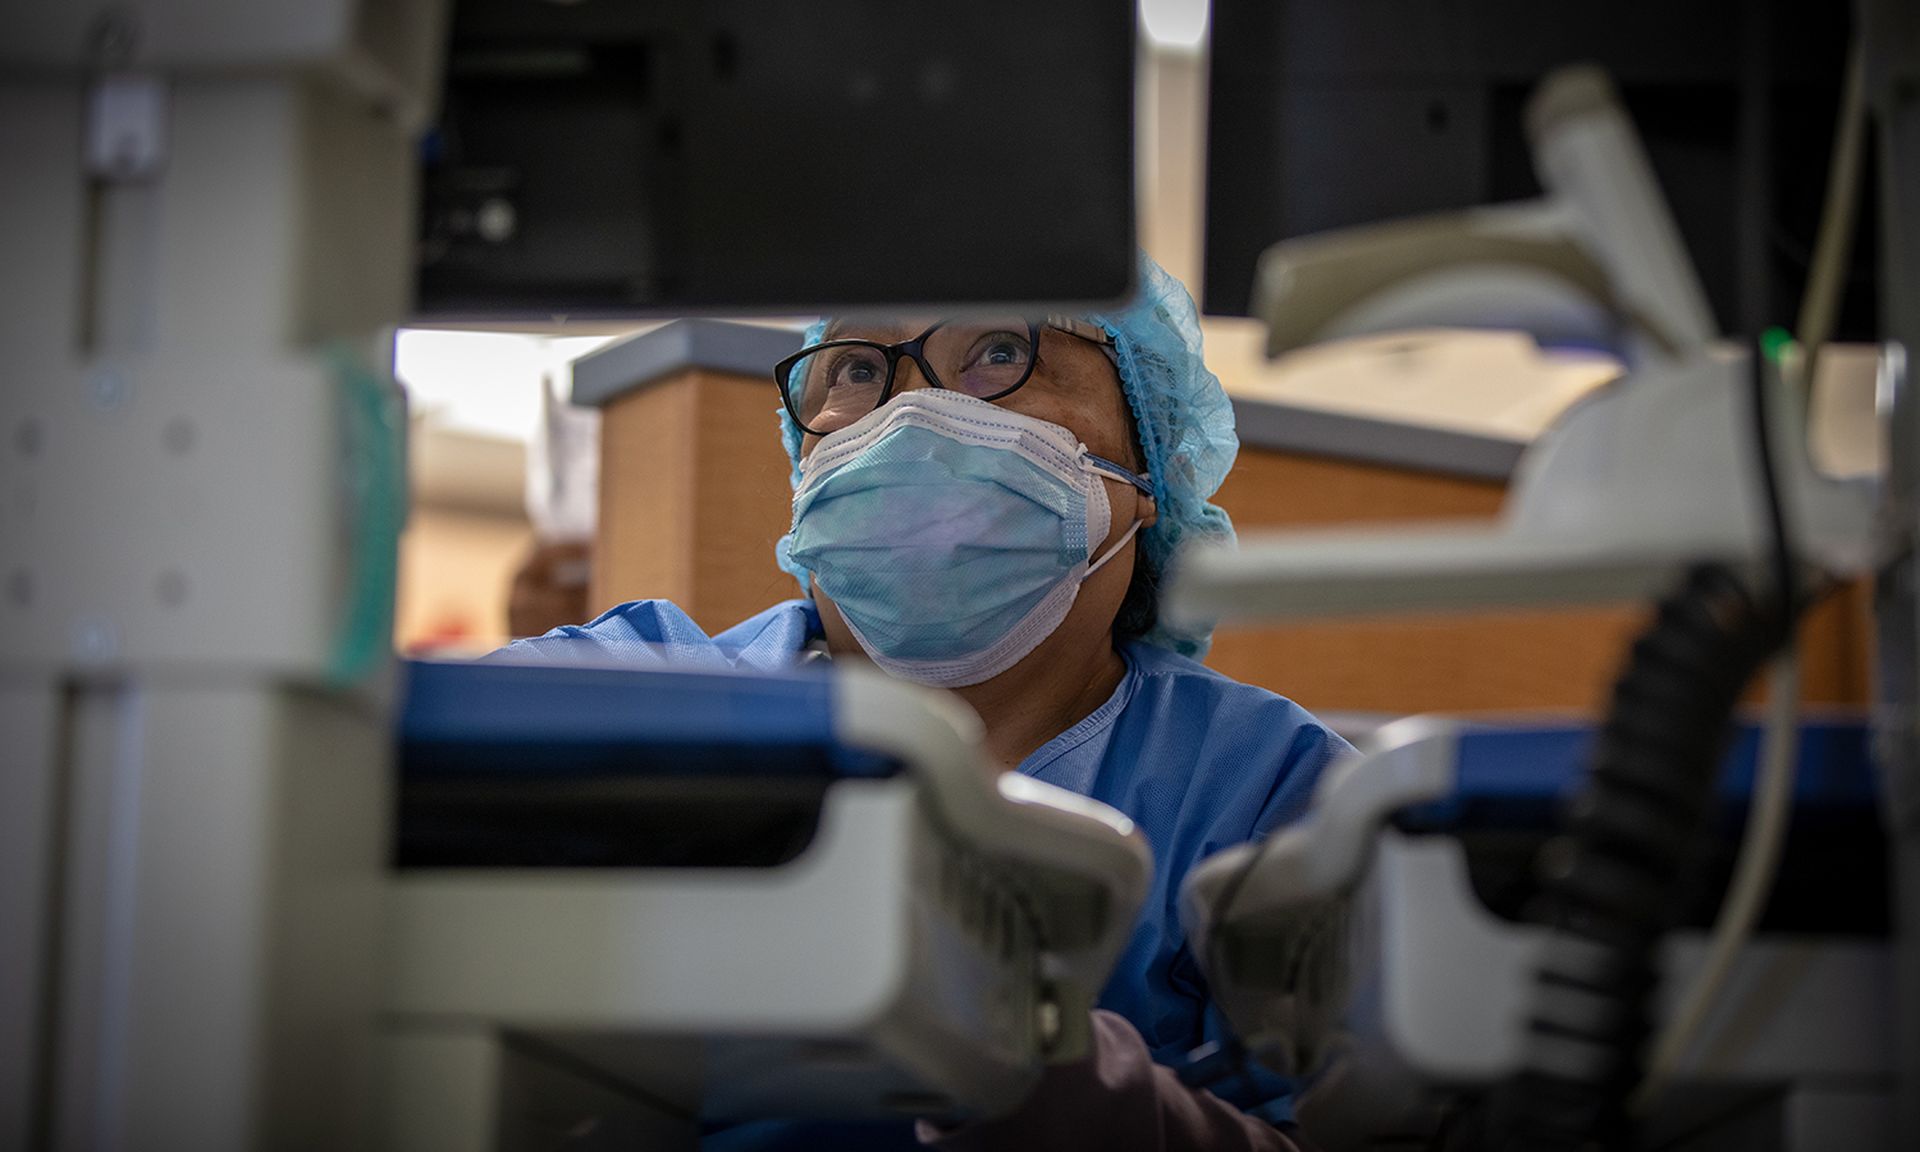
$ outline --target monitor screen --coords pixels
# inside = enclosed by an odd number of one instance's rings
[[[1632,116],[1724,333],[1754,333],[1771,324],[1793,324],[1818,224],[1851,23],[1850,5],[1811,0],[1612,0],[1545,4],[1530,0],[1214,0],[1210,76],[1204,303],[1211,314],[1246,314],[1259,253],[1277,241],[1330,229],[1540,195],[1521,119],[1526,100],[1542,76],[1562,65],[1597,62],[1611,73]],[[1863,196],[1839,337],[1868,338],[1876,332],[1874,195]],[[1876,187],[1870,166],[1861,187]]]
[[[909,3],[887,0],[775,5],[751,0],[665,0],[643,3],[459,0],[454,8],[440,117],[423,150],[417,304],[432,318],[587,317],[1001,303],[1094,303],[1122,298],[1134,277],[1134,6],[1097,0]]]

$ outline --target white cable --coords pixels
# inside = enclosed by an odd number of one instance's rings
[[[1814,361],[1821,346],[1831,338],[1836,321],[1852,237],[1864,141],[1864,47],[1856,40],[1850,51],[1830,165],[1828,186],[1812,259],[1794,334],[1802,348],[1803,385],[1811,389]]]
[[[1732,881],[1718,916],[1706,957],[1658,1038],[1643,1081],[1629,1103],[1634,1111],[1643,1111],[1653,1104],[1712,1008],[1734,959],[1749,939],[1771,889],[1790,818],[1797,770],[1799,669],[1796,647],[1791,644],[1771,665],[1768,714],[1748,815]]]
[[[1797,717],[1799,668],[1792,640],[1773,664],[1766,731],[1734,877],[1717,918],[1706,958],[1656,1041],[1646,1074],[1629,1103],[1635,1111],[1645,1111],[1656,1099],[1710,1011],[1736,955],[1749,938],[1771,888],[1791,814],[1798,746]],[[1800,366],[1802,388],[1810,395],[1816,356],[1835,326],[1853,228],[1864,138],[1864,46],[1856,39],[1849,53],[1821,220],[1795,334],[1803,350]]]

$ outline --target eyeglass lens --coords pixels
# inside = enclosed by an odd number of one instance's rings
[[[949,322],[927,335],[921,353],[941,386],[983,399],[994,399],[1021,385],[1031,371],[1033,360],[1029,323],[1020,317]],[[801,424],[821,435],[845,427],[876,409],[886,394],[888,367],[886,351],[873,345],[854,343],[832,345],[799,360],[789,377]],[[910,359],[903,351],[896,372],[905,372]],[[838,339],[859,339],[859,333],[846,333]]]

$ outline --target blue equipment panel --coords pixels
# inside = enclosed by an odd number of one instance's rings
[[[406,663],[404,700],[399,722],[402,773],[408,777],[490,774],[521,776],[605,772],[624,775],[886,776],[901,767],[893,758],[840,744],[834,733],[831,682],[825,673],[726,673],[520,664],[496,661],[462,662],[413,661]]]
[[[903,769],[898,758],[848,746],[835,738],[833,684],[825,672],[770,674],[480,662],[409,662],[396,738],[399,775],[394,862],[401,868],[489,868],[773,867],[791,861],[811,844],[828,790],[839,779],[890,777]]]
[[[1581,790],[1598,730],[1588,726],[1473,726],[1460,733],[1456,748],[1456,792],[1440,801],[1408,807],[1395,815],[1394,825],[1405,833],[1450,836],[1463,847],[1470,881],[1486,909],[1513,922],[1531,920],[1538,890],[1538,853],[1559,829],[1569,800]],[[1879,814],[1869,726],[1862,721],[1823,719],[1801,725],[1793,811],[1775,884],[1760,923],[1762,931],[1884,936],[1888,929],[1885,841]],[[1712,923],[1730,876],[1751,793],[1762,739],[1759,725],[1741,724],[1732,733],[1720,778],[1720,809],[1676,900],[1676,923],[1699,929]]]
[[[1402,811],[1395,823],[1411,831],[1481,823],[1529,823],[1549,817],[1580,787],[1598,730],[1592,726],[1475,726],[1463,729],[1456,747],[1457,791],[1451,798]],[[1801,724],[1795,791],[1795,810],[1870,811],[1877,800],[1870,750],[1871,733],[1865,721],[1828,719]],[[1758,724],[1737,725],[1725,757],[1720,786],[1724,806],[1734,813],[1744,809],[1757,769],[1762,732]]]

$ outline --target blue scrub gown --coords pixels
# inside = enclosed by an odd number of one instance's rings
[[[1142,642],[1122,645],[1126,675],[1105,704],[1026,758],[1017,771],[1102,801],[1129,816],[1149,839],[1156,863],[1153,884],[1132,936],[1098,1002],[1134,1024],[1158,1063],[1179,1069],[1196,1048],[1223,1039],[1227,1031],[1179,924],[1177,900],[1188,869],[1221,849],[1255,839],[1303,814],[1322,769],[1349,746],[1303,708],[1266,690],[1232,680],[1186,658]],[[784,602],[710,638],[680,609],[666,601],[637,601],[614,608],[592,622],[512,643],[502,656],[560,661],[593,658],[772,670],[790,666],[822,632],[812,601]],[[707,1136],[702,1148],[916,1148],[910,1125],[824,1126],[783,1123],[739,1125]],[[1208,1085],[1216,1094],[1276,1124],[1292,1120],[1289,1084],[1263,1070]]]

